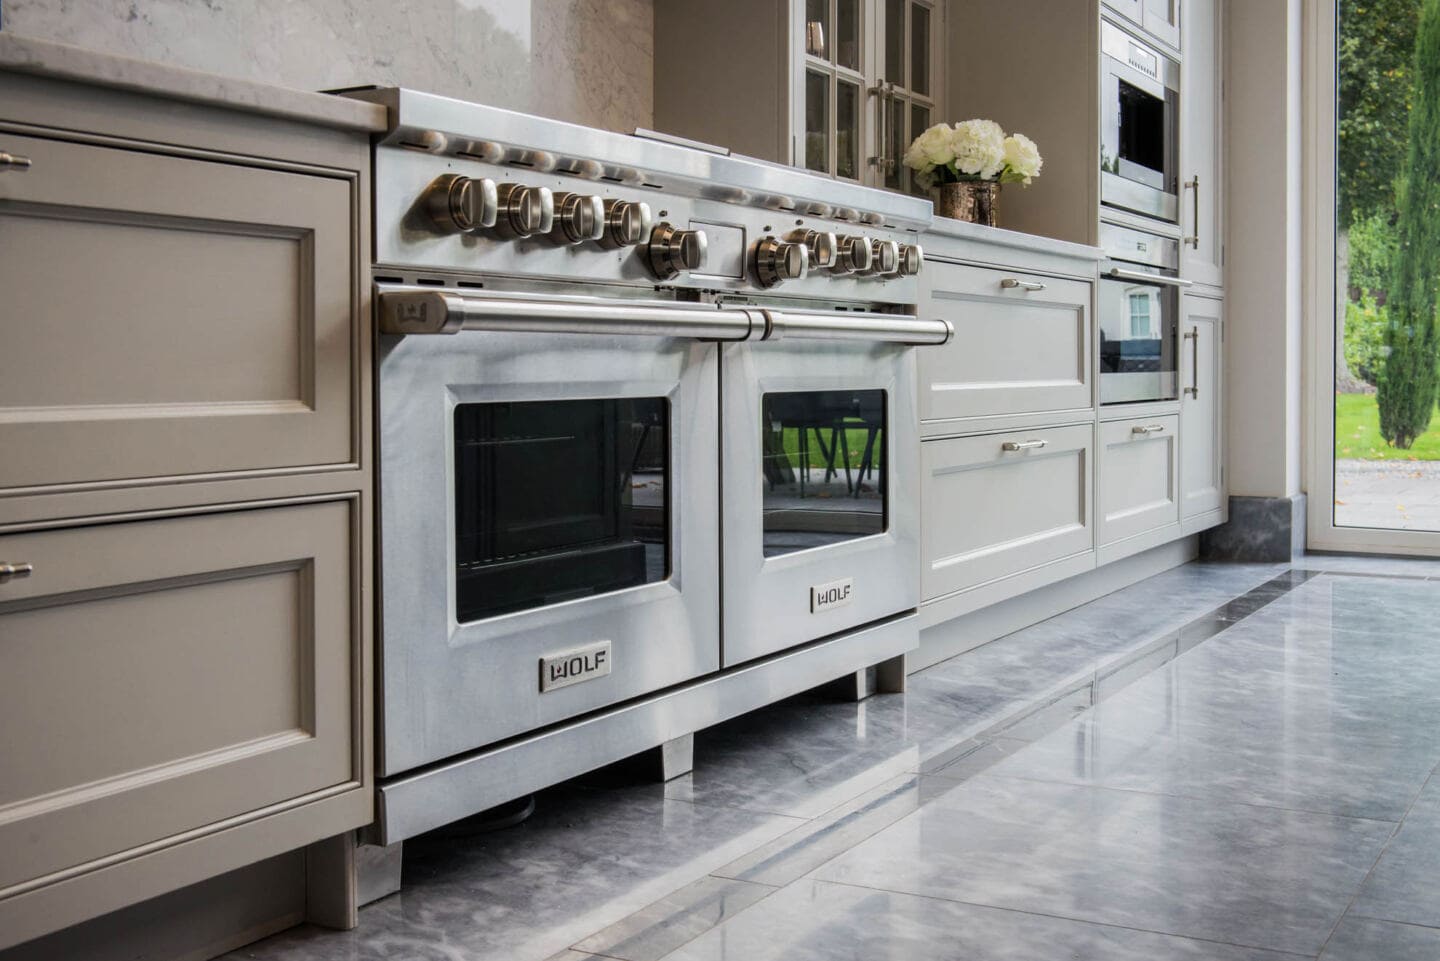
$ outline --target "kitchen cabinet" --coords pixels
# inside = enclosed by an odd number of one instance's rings
[[[1182,8],[1189,0],[1143,0],[1143,8],[1141,24],[1144,30],[1172,48],[1177,49],[1181,47],[1182,26]]]
[[[944,0],[741,0],[725,4],[658,4],[655,13],[655,125],[661,131],[867,185],[907,191],[914,188],[908,170],[900,161],[911,139],[940,119],[944,58],[941,54]]]
[[[1102,422],[1098,429],[1097,499],[1098,542],[1102,547],[1168,527],[1177,528],[1179,521],[1178,435],[1179,417],[1172,415]]]
[[[368,824],[374,807],[371,733],[372,633],[371,339],[366,249],[369,230],[369,133],[384,127],[384,108],[140,64],[0,35],[0,151],[29,160],[0,175],[0,291],[0,564],[0,697],[0,903],[0,949],[211,879],[225,891],[227,874],[277,857],[304,873],[309,848]],[[172,949],[198,958],[257,936],[177,907]],[[289,924],[309,910],[303,876],[295,879],[302,898],[265,924]]]
[[[931,440],[922,443],[922,553],[921,598],[932,600],[1088,553],[1093,550],[1095,530],[1092,508],[1094,424],[1083,424]]]
[[[1180,269],[1182,277],[1203,285],[1223,286],[1224,246],[1224,133],[1222,113],[1224,91],[1221,42],[1224,5],[1216,0],[1184,0],[1185,16],[1181,70],[1180,133],[1181,180],[1180,223],[1183,232]]]
[[[1182,299],[1182,343],[1180,361],[1182,392],[1180,412],[1180,471],[1181,515],[1185,533],[1193,533],[1224,522],[1227,503],[1224,467],[1223,398],[1223,300],[1186,293]]]
[[[1091,322],[1092,284],[1082,280],[1021,271],[949,263],[931,258],[922,277],[921,314],[951,320],[957,333],[949,344],[919,351],[921,421],[959,421],[1018,414],[1050,413],[1052,422],[1061,419],[1053,413],[1093,409]]]

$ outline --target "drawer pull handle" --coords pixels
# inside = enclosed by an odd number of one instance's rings
[[[1046,448],[1048,441],[1041,439],[1036,440],[1022,441],[1007,441],[1002,444],[1002,450],[1006,452],[1013,452],[1036,449]]]
[[[1034,292],[1042,291],[1046,289],[1046,285],[1042,283],[1030,281],[1026,281],[1015,278],[1004,278],[998,283],[1002,289],[1019,289]]]
[[[14,563],[0,562],[0,585],[12,579],[29,577],[34,569],[32,564],[25,562]]]
[[[1150,425],[1137,425],[1132,427],[1132,434],[1147,435],[1153,433],[1164,432],[1165,426],[1158,424]]]
[[[9,153],[4,151],[0,151],[0,172],[7,170],[28,170],[32,165],[30,158]]]

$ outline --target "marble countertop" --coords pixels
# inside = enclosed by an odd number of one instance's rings
[[[316,125],[372,133],[387,129],[386,108],[370,103],[203,72],[0,32],[0,71],[21,72],[86,83],[293,120]]]
[[[1015,248],[1035,253],[1066,257],[1093,262],[1103,259],[1103,253],[1099,248],[1054,239],[1047,237],[986,226],[941,216],[937,214],[926,232],[988,244]]]

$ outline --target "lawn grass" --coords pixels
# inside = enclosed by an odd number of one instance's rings
[[[1389,446],[1380,435],[1378,411],[1375,394],[1337,394],[1335,414],[1336,459],[1345,459],[1405,461],[1414,460],[1440,460],[1440,412],[1433,416],[1428,431],[1416,440],[1410,450],[1400,450]]]
[[[867,431],[861,428],[846,430],[851,467],[858,467],[865,447]],[[800,445],[798,428],[786,427],[783,432],[783,445],[790,464],[797,467],[800,463],[799,449]],[[825,466],[825,459],[822,453],[814,431],[812,430],[809,437],[810,464],[812,468]],[[832,439],[831,429],[825,428],[821,433],[824,443],[828,447]],[[835,457],[835,466],[843,471],[844,461],[843,450]],[[878,448],[874,456],[878,457]]]

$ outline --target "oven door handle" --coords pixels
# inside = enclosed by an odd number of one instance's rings
[[[924,346],[945,344],[954,337],[954,324],[944,319],[924,319],[906,315],[840,312],[815,312],[767,309],[762,311],[768,322],[765,340],[801,339],[860,341]]]
[[[644,303],[553,300],[468,295],[438,290],[383,290],[378,293],[380,332],[390,334],[454,334],[462,330],[602,335],[629,335],[736,341],[763,334],[767,326],[762,311],[739,307]]]
[[[1146,283],[1151,283],[1184,288],[1193,286],[1193,281],[1183,279],[1176,277],[1169,277],[1134,271],[1128,271],[1117,268],[1111,268],[1104,276],[1116,279]]]

